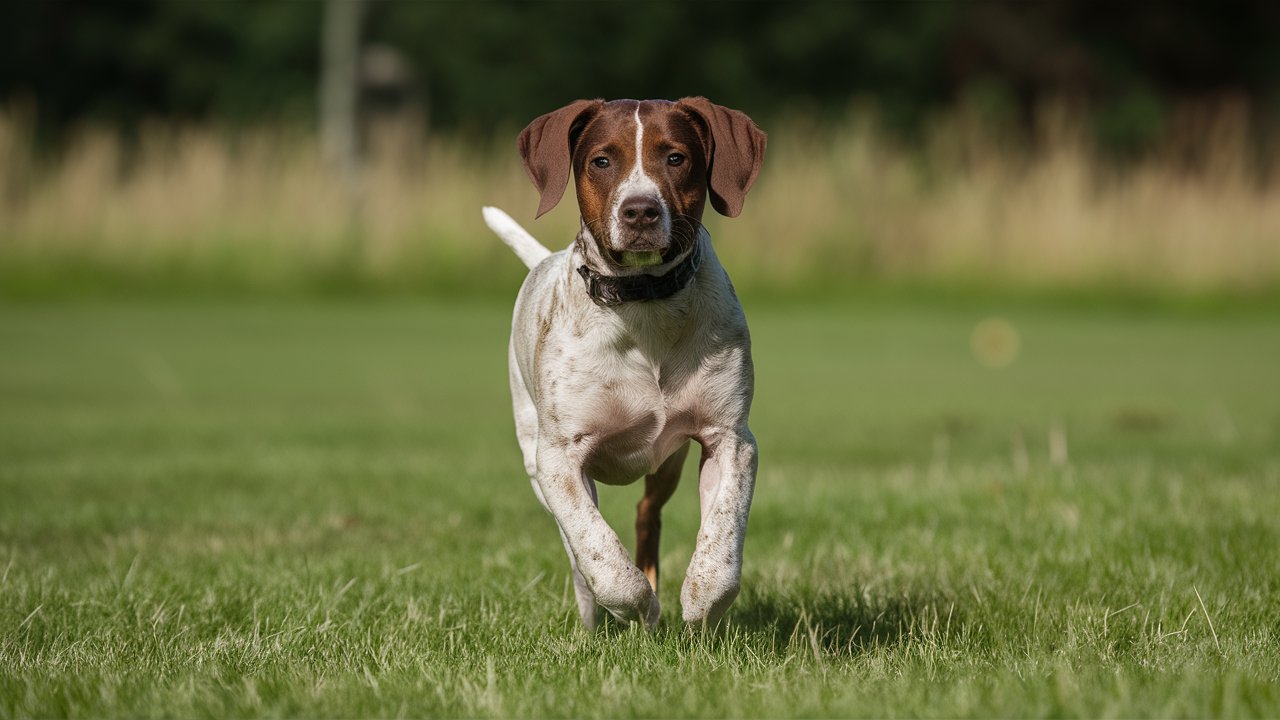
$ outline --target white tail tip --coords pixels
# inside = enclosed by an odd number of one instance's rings
[[[482,213],[486,223],[515,253],[530,270],[552,253],[542,245],[518,223],[502,210],[491,206],[483,206]]]

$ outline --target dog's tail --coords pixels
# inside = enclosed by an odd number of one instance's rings
[[[520,225],[505,212],[495,207],[485,206],[482,211],[486,223],[515,253],[524,264],[531,269],[535,267],[552,253],[541,244]]]

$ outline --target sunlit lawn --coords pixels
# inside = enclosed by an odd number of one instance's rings
[[[690,467],[664,522],[663,625],[654,634],[609,626],[592,635],[576,623],[561,542],[524,478],[509,413],[505,368],[509,306],[498,301],[169,302],[0,306],[0,716],[891,716],[1042,715],[1129,716],[1280,715],[1280,327],[1275,310],[1133,310],[1098,302],[1082,309],[1042,302],[855,300],[770,305],[747,297],[758,375],[753,427],[761,443],[760,477],[747,547],[743,593],[719,633],[691,635],[679,624],[678,590],[696,531],[697,503]],[[1020,335],[1019,355],[1003,370],[983,366],[970,350],[973,327],[992,315],[1007,318]],[[603,490],[604,510],[628,544],[637,487]]]

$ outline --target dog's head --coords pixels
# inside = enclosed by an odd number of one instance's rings
[[[605,259],[618,266],[650,266],[669,261],[692,247],[709,192],[713,208],[730,218],[740,214],[745,196],[757,177],[764,156],[766,136],[747,115],[695,96],[674,102],[659,100],[581,100],[535,119],[519,136],[518,147],[527,171],[541,195],[538,217],[553,208],[562,197],[572,167],[583,224]]]

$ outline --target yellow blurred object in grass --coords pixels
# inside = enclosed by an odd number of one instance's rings
[[[1020,335],[1012,323],[1003,318],[993,317],[979,322],[972,332],[970,338],[970,346],[974,356],[982,366],[993,369],[1000,369],[1011,365],[1018,357],[1021,346]]]

